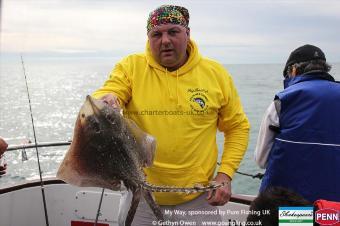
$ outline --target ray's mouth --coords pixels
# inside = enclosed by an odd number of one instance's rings
[[[89,95],[87,95],[86,100],[89,102],[91,107],[94,108],[96,105],[94,102],[93,98]]]

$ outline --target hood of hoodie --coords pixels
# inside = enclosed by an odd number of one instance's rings
[[[189,53],[189,57],[186,63],[178,69],[174,71],[170,72],[164,67],[157,62],[156,61],[153,56],[150,47],[149,41],[147,41],[146,46],[146,51],[145,49],[146,54],[146,58],[149,65],[149,66],[153,68],[174,76],[181,76],[188,72],[189,71],[194,67],[197,65],[201,58],[201,56],[199,53],[198,48],[196,44],[191,38],[188,44],[187,51]]]

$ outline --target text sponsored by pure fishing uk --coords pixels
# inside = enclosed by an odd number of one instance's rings
[[[234,226],[257,225],[262,225],[261,221],[256,222],[252,222],[240,221],[240,215],[245,215],[241,218],[244,219],[250,214],[262,215],[260,214],[266,215],[271,214],[269,210],[258,211],[242,210],[225,210],[217,209],[212,211],[206,210],[175,210],[165,209],[164,213],[167,220],[161,221],[153,221],[151,225],[164,225],[170,226],[193,225],[197,225],[207,226],[211,225],[222,226]],[[202,219],[206,219],[210,214],[215,216],[220,215],[223,220],[219,221],[204,220],[197,222],[197,218]]]

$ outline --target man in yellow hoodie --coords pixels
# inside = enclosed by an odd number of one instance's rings
[[[154,193],[156,201],[164,209],[181,209],[185,212],[183,216],[167,216],[174,221],[184,220],[195,221],[196,225],[201,225],[204,220],[221,220],[220,216],[214,214],[189,216],[187,209],[215,211],[218,205],[223,205],[229,201],[231,194],[231,180],[241,161],[247,148],[249,132],[249,122],[242,108],[241,102],[229,73],[217,62],[201,56],[194,41],[190,39],[189,18],[189,13],[186,8],[172,5],[164,5],[151,12],[147,22],[147,30],[148,40],[145,53],[129,55],[116,64],[105,84],[92,95],[96,98],[101,99],[113,106],[122,107],[125,115],[133,120],[144,130],[155,137],[157,141],[157,148],[153,166],[145,169],[148,182],[157,185],[166,185],[180,187],[191,187],[196,184],[206,184],[214,179],[218,183],[227,182],[225,186],[207,194],[161,193]],[[154,218],[151,212],[142,200],[137,210],[133,225],[150,225]],[[224,148],[220,166],[217,170],[217,174],[214,178],[218,154],[216,139],[217,128],[225,134]],[[164,213],[171,215],[171,210]]]

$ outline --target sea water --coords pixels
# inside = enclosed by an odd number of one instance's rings
[[[72,139],[73,128],[80,106],[84,101],[86,95],[90,94],[102,85],[115,64],[115,60],[108,58],[28,58],[24,58],[37,141],[43,142],[66,141]],[[282,74],[283,64],[241,64],[237,65],[224,65],[232,76],[246,113],[251,123],[250,139],[247,151],[239,169],[240,172],[255,174],[263,172],[254,162],[253,155],[260,123],[264,112],[273,99],[276,92],[282,89]],[[5,137],[9,144],[21,144],[34,139],[23,70],[19,56],[10,60],[1,59],[0,76],[0,136]],[[7,174],[0,178],[0,188],[8,186],[34,178],[39,178],[37,159],[35,149],[28,149],[24,151],[13,151],[5,153],[8,166]],[[68,147],[54,147],[52,148],[39,148],[39,157],[43,176],[54,176]],[[238,174],[235,174],[232,184],[233,193],[251,194],[256,195],[258,191],[260,180]],[[332,74],[338,81],[340,78],[340,64],[333,64]],[[216,133],[220,156],[223,149],[223,133]]]

